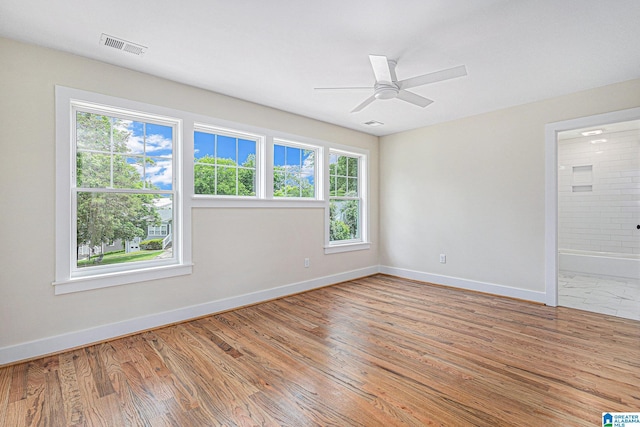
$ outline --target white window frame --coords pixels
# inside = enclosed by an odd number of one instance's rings
[[[186,146],[184,153],[185,159],[190,159],[190,166],[186,162],[185,183],[191,190],[190,203],[192,208],[312,208],[325,209],[325,174],[324,167],[326,163],[325,154],[330,144],[323,141],[249,125],[198,115],[192,114],[188,116],[193,119],[193,131],[216,132],[216,130],[235,133],[241,135],[261,138],[261,142],[257,149],[257,181],[260,185],[256,192],[256,196],[224,196],[195,194],[193,178],[194,173],[193,146]],[[284,141],[317,150],[316,175],[316,198],[273,197],[273,149],[274,141]]]
[[[326,187],[325,194],[326,203],[325,218],[325,254],[329,254],[370,249],[369,232],[369,187],[368,183],[369,175],[368,162],[369,154],[368,150],[359,149],[350,147],[338,148],[331,146],[327,152],[325,160],[326,167],[325,186]],[[354,239],[338,241],[330,241],[330,204],[332,197],[330,196],[329,157],[333,154],[358,158],[358,199],[360,202],[360,219],[359,217],[360,236],[358,239]]]
[[[168,229],[167,225],[163,224],[164,225],[156,226],[148,226],[147,232],[148,236],[167,236],[168,234]],[[163,231],[164,228],[164,233]]]
[[[194,133],[199,132],[227,136],[235,138],[251,140],[256,142],[255,196],[229,195],[205,194],[196,194],[194,188],[193,195],[193,199],[225,199],[248,200],[256,200],[263,199],[265,194],[264,154],[265,148],[265,136],[258,133],[248,132],[240,130],[216,126],[203,123],[194,123]],[[191,162],[194,169],[195,167],[195,157]],[[192,181],[191,185],[195,184]]]
[[[123,99],[60,86],[56,86],[56,252],[54,289],[55,295],[190,274],[192,270],[190,247],[190,215],[184,214],[186,208],[183,203],[182,172],[182,119],[179,111]],[[75,206],[72,194],[75,184],[75,134],[73,113],[77,106],[82,110],[89,109],[108,115],[122,115],[144,121],[152,120],[174,124],[173,171],[173,202],[174,224],[173,228],[175,239],[173,245],[174,255],[173,259],[76,269]]]
[[[279,138],[273,138],[271,146],[271,152],[272,156],[270,165],[268,167],[271,173],[270,187],[272,196],[275,200],[320,200],[323,193],[322,176],[323,164],[322,147]],[[282,196],[273,196],[273,187],[274,181],[273,177],[275,165],[274,166],[275,148],[276,145],[301,149],[301,150],[314,151],[314,195],[312,198],[306,197]]]

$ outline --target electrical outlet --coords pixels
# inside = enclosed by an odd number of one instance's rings
[[[310,264],[310,260],[309,258],[305,258],[304,261],[304,266],[305,268],[309,268]]]
[[[444,254],[440,254],[439,258],[439,262],[444,264],[445,262],[446,264],[446,255]]]

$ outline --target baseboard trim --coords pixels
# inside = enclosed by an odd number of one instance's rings
[[[380,266],[379,272],[381,273],[408,279],[420,281],[462,289],[469,290],[518,299],[530,301],[545,304],[547,298],[546,293],[515,288],[502,285],[465,279],[454,277],[423,272],[408,269],[385,266]]]
[[[269,289],[150,315],[50,337],[0,348],[0,366],[6,365],[61,352],[176,323],[266,301],[380,273],[430,283],[542,303],[546,303],[546,293],[531,291],[495,284],[417,271],[408,269],[378,265],[322,277]]]
[[[16,363],[22,361],[57,353],[92,344],[188,320],[266,301],[315,289],[379,273],[378,265],[364,268],[318,278],[242,295],[136,318],[100,326],[0,348],[0,366]]]

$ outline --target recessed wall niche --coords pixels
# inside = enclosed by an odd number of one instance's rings
[[[581,165],[579,166],[573,166],[572,171],[572,192],[591,192],[593,189],[592,183],[593,181],[593,165]]]

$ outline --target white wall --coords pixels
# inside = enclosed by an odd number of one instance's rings
[[[0,179],[2,183],[0,225],[0,364],[45,353],[173,320],[325,284],[376,270],[378,263],[378,138],[372,136],[114,66],[64,53],[0,38],[0,109],[1,133]],[[324,209],[193,209],[192,214],[194,268],[192,275],[65,295],[54,296],[54,192],[55,170],[54,85],[60,85],[172,108],[316,139],[370,150],[370,216],[372,249],[324,256]],[[303,257],[310,257],[311,268],[303,268]]]
[[[380,197],[381,263],[383,271],[414,278],[543,302],[548,301],[545,296],[545,192],[545,124],[580,117],[640,106],[640,79],[617,84],[383,137],[380,144]],[[447,264],[438,263],[441,252],[447,255]]]
[[[193,315],[349,278],[353,275],[375,271],[381,263],[383,271],[409,277],[544,302],[544,157],[544,127],[546,123],[640,106],[640,79],[384,137],[380,141],[375,137],[106,64],[0,38],[1,201],[0,228],[0,363],[41,354]],[[194,273],[189,276],[56,296],[51,285],[54,275],[54,88],[56,84],[168,107],[370,150],[371,250],[329,255],[323,255],[323,213],[321,209],[197,209],[192,210]],[[311,268],[303,269],[302,257],[311,258]],[[438,263],[438,254],[447,254],[447,264]],[[293,226],[299,233],[288,233]]]
[[[558,236],[558,248],[566,249],[624,254],[640,254],[640,234],[636,228],[640,221],[640,133],[636,130],[609,133],[595,137],[581,137],[561,140],[558,144]],[[606,139],[606,142],[592,144],[591,140]]]

